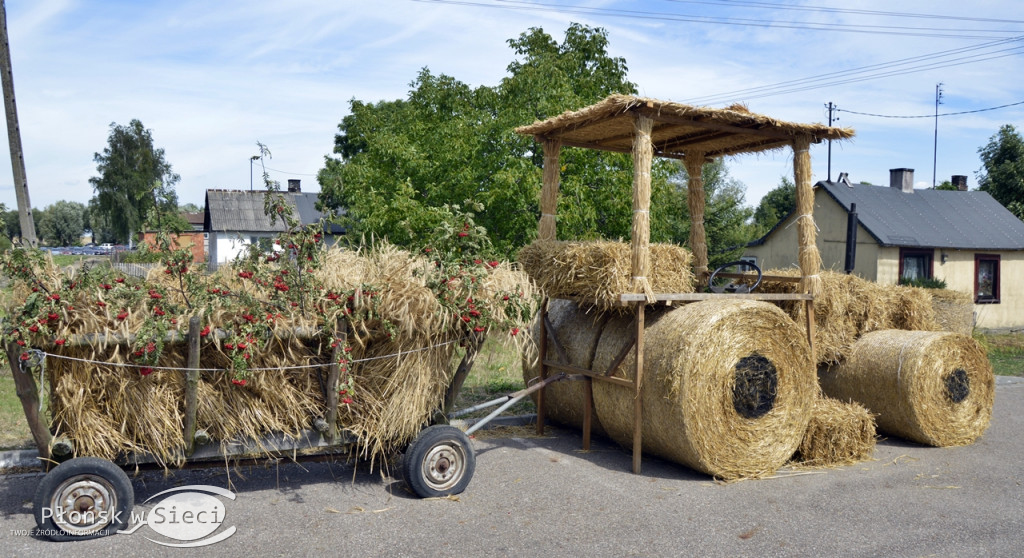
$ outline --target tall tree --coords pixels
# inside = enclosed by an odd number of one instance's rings
[[[353,236],[372,233],[402,244],[418,244],[436,227],[441,215],[435,210],[445,204],[460,206],[466,198],[483,202],[485,208],[476,221],[486,227],[496,248],[507,253],[530,241],[537,226],[541,155],[533,139],[516,135],[514,127],[595,102],[611,93],[634,93],[636,87],[626,80],[625,60],[608,56],[606,31],[574,24],[567,30],[564,42],[559,43],[540,29],[532,29],[509,42],[518,58],[508,66],[509,75],[498,86],[473,88],[448,75],[437,76],[424,68],[416,78],[406,99],[369,104],[353,99],[350,113],[340,124],[333,155],[319,174],[321,207],[345,207]],[[563,157],[562,197],[567,200],[560,215],[560,235],[574,237],[620,237],[629,235],[631,166],[628,156],[567,148]],[[659,186],[665,187],[667,171],[661,170]]]
[[[94,189],[94,211],[91,217],[96,220],[97,215],[106,220],[118,241],[129,241],[133,232],[138,232],[154,210],[165,212],[177,212],[177,197],[173,187],[180,179],[165,160],[163,149],[154,147],[151,131],[145,128],[139,120],[134,119],[125,127],[112,122],[107,146],[102,153],[96,153],[94,158],[99,176],[89,179]]]
[[[78,244],[84,231],[84,215],[86,208],[84,204],[61,200],[49,206],[44,209],[44,216],[39,225],[41,236],[48,241],[50,245],[63,246],[72,246]]]
[[[1012,125],[1007,124],[1001,127],[997,133],[991,137],[987,145],[978,149],[983,167],[976,172],[980,190],[987,192],[1019,218],[1024,220],[1024,140]]]

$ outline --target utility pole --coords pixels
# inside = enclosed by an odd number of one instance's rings
[[[830,101],[826,106],[828,109],[828,113],[829,127],[831,127],[834,121],[838,121],[838,117],[833,118],[833,113],[839,110],[837,106],[836,106]],[[828,139],[828,154],[827,177],[827,181],[831,183],[831,148],[832,140]]]
[[[38,245],[27,184],[20,130],[18,122],[14,91],[12,68],[6,18],[5,0],[0,0],[0,50],[0,78],[1,76],[11,159],[20,223],[22,244],[32,248]]]
[[[942,87],[943,83],[939,82],[936,86],[935,99],[935,131],[933,151],[933,183],[932,188],[934,189],[936,186],[937,150],[937,140],[938,134],[937,130],[938,124],[938,108],[941,103],[942,95]]]

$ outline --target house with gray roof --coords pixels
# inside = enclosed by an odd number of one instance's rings
[[[815,185],[814,221],[819,228],[817,243],[825,268],[842,272],[846,265],[848,219],[852,210],[856,212],[855,258],[852,273],[881,284],[896,284],[902,279],[933,279],[945,281],[948,289],[968,292],[974,300],[976,326],[984,328],[1024,328],[1024,223],[984,191],[966,191],[966,177],[953,177],[961,189],[957,191],[913,189],[913,169],[891,169],[889,186],[822,181]],[[797,264],[795,215],[791,213],[763,237],[749,245],[744,254],[764,269],[788,268]]]
[[[204,230],[208,236],[209,266],[211,270],[224,263],[230,262],[246,250],[249,245],[257,243],[266,244],[266,249],[271,250],[273,239],[286,230],[285,224],[279,219],[272,223],[270,217],[264,213],[265,190],[241,190],[209,189],[206,194],[204,217]],[[279,192],[294,209],[294,214],[303,226],[318,223],[324,215],[314,207],[319,194],[302,192],[299,180],[289,180],[288,190]],[[334,224],[325,224],[325,241],[329,244],[333,243],[337,236],[345,233],[344,228]]]

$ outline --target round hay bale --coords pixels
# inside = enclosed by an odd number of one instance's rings
[[[830,467],[857,463],[871,458],[875,446],[876,428],[873,416],[866,408],[856,402],[843,402],[827,397],[820,397],[815,400],[809,425],[794,458],[795,464],[811,467]]]
[[[588,313],[580,308],[575,302],[563,299],[553,299],[549,302],[548,318],[555,330],[555,336],[566,351],[570,364],[586,368],[591,366],[595,347],[607,319],[595,313]],[[583,424],[585,385],[582,381],[560,381],[545,387],[545,419],[570,427],[581,428]],[[524,359],[523,368],[524,380],[528,386],[540,374],[539,359]],[[559,354],[549,336],[547,360],[559,361]],[[606,435],[595,412],[592,416],[592,433]],[[540,347],[539,320],[532,328],[534,345]],[[536,392],[532,396],[536,404],[538,398]],[[549,369],[549,375],[559,373]]]
[[[652,314],[646,319],[642,434],[643,450],[726,480],[770,475],[790,459],[805,434],[816,390],[815,371],[804,330],[778,308],[768,303],[745,300],[707,300]],[[620,443],[631,447],[634,417],[634,395],[631,389],[605,382],[594,381],[595,411],[611,437]],[[627,318],[609,322],[604,329],[594,361],[596,370],[606,370],[623,344],[634,334]],[[631,378],[634,372],[635,350],[616,371],[615,376]]]
[[[864,335],[852,346],[850,356],[845,362],[825,369],[819,379],[823,390],[828,396],[844,401],[857,401],[876,415],[879,430],[917,442],[938,447],[970,444],[978,438],[989,425],[994,397],[994,378],[991,365],[983,348],[972,338],[958,333],[921,331],[881,330]]]

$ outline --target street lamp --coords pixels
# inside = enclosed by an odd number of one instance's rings
[[[250,159],[250,191],[253,191],[253,163],[257,160],[261,159],[261,156],[257,155],[253,155]]]

